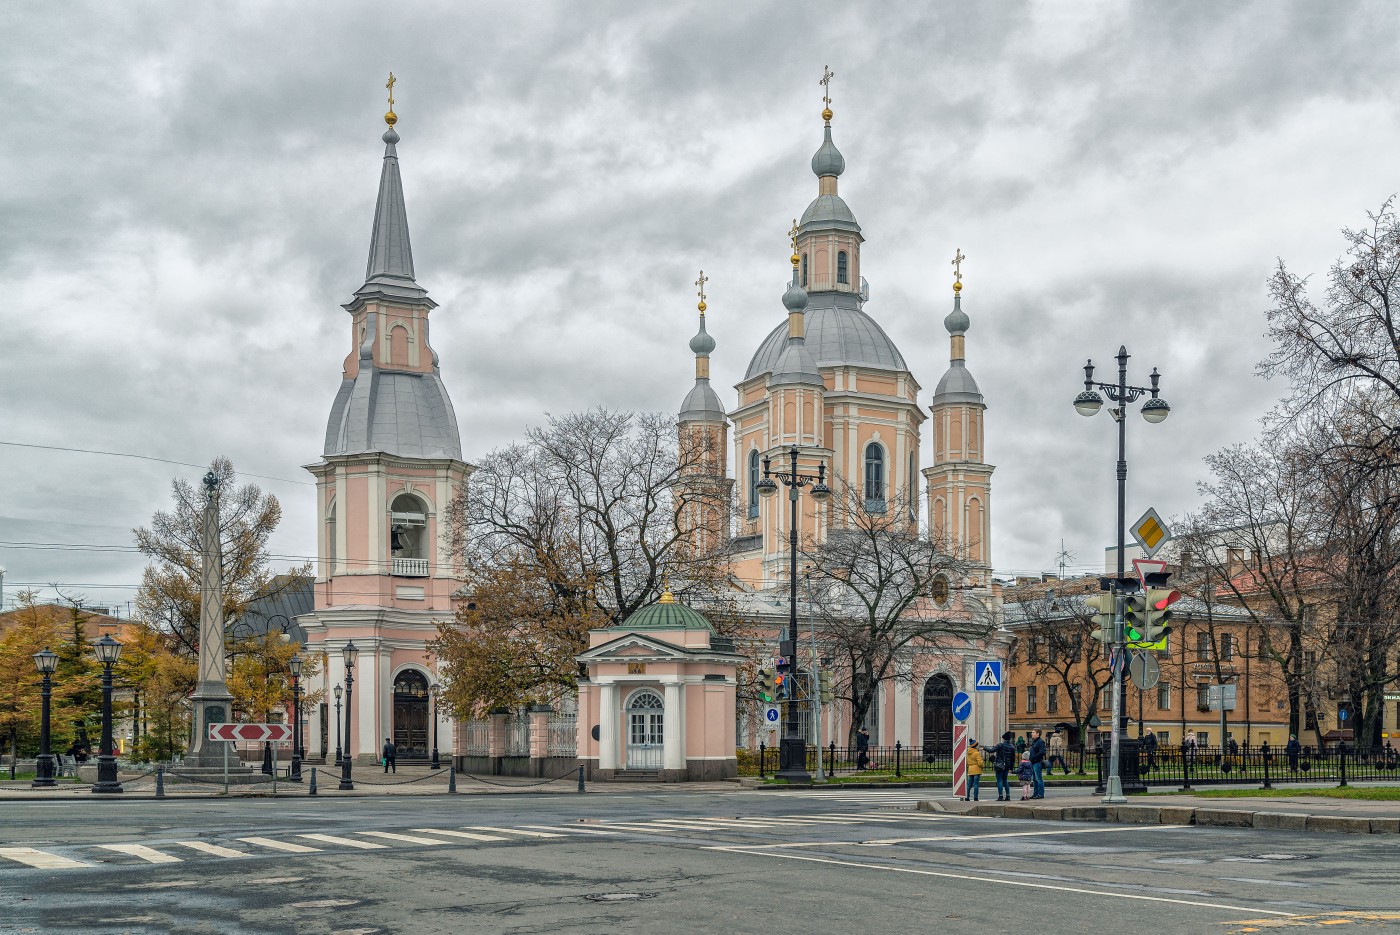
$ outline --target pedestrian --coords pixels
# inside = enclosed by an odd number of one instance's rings
[[[1027,743],[1024,736],[1016,737],[1015,746],[1018,755],[1025,753],[1027,747]]]
[[[384,773],[387,774],[392,770],[396,775],[396,757],[397,751],[396,746],[390,738],[386,737],[382,751],[382,760],[384,768]]]
[[[1149,771],[1156,768],[1156,757],[1158,746],[1158,740],[1152,729],[1148,728],[1145,732],[1142,742],[1142,750],[1146,758],[1146,764]]]
[[[964,795],[964,801],[979,801],[980,781],[985,765],[984,753],[974,738],[968,742],[968,748],[966,756],[967,784],[968,795]]]
[[[1230,756],[1237,756],[1239,752],[1239,747],[1236,739],[1232,737],[1228,742],[1228,748]]]
[[[1055,730],[1048,740],[1048,759],[1047,772],[1053,772],[1056,761],[1060,764],[1064,775],[1068,775],[1069,771],[1065,757],[1067,750],[1067,741],[1064,733],[1060,730]]]
[[[1008,731],[1001,736],[1001,742],[994,747],[991,752],[999,801],[1010,801],[1010,791],[1009,774],[1015,768],[1017,757],[1016,749],[1012,742],[1013,734]]]
[[[1299,756],[1301,752],[1301,746],[1295,734],[1290,734],[1285,748],[1285,752],[1287,759],[1290,771],[1297,772],[1298,766]]]
[[[856,737],[856,748],[857,754],[856,761],[858,770],[865,770],[868,766],[870,758],[869,754],[870,736],[867,728],[863,725],[858,731]]]
[[[1034,791],[1032,798],[1041,799],[1045,798],[1044,781],[1044,773],[1047,750],[1047,746],[1041,735],[1041,731],[1037,729],[1031,732],[1031,742],[1026,753],[1032,766],[1034,782]]]
[[[1017,776],[1022,785],[1022,792],[1021,801],[1025,801],[1034,797],[1033,793],[1034,783],[1034,771],[1030,762],[1028,753],[1023,753],[1017,772]]]

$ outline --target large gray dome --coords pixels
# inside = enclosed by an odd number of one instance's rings
[[[425,373],[386,371],[373,366],[372,361],[362,358],[359,379],[344,380],[333,405],[327,428],[324,451],[326,457],[369,452],[380,452],[401,457],[462,460],[460,440],[454,411],[446,390],[437,372]]]
[[[679,414],[679,422],[722,422],[726,420],[726,412],[722,402],[707,378],[697,378],[696,384],[682,402]]]
[[[895,371],[908,371],[907,364],[889,337],[873,319],[858,308],[856,296],[843,293],[827,293],[813,298],[814,303],[805,314],[804,334],[806,348],[820,368],[852,365]],[[787,324],[783,323],[774,328],[760,346],[751,361],[744,380],[772,372],[785,348],[787,336]]]
[[[852,211],[840,196],[834,193],[820,195],[812,201],[802,216],[799,229],[801,233],[806,233],[815,228],[823,230],[840,229],[860,233],[860,227]]]

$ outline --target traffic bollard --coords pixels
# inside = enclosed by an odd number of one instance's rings
[[[310,782],[308,788],[308,794],[314,796],[318,794],[317,785],[317,770],[314,766],[311,770]]]
[[[455,764],[449,763],[449,771],[448,794],[455,794],[457,791]]]
[[[163,766],[157,766],[156,776],[155,797],[160,798],[165,797]]]
[[[581,764],[578,768],[577,781],[577,793],[585,793],[584,767]]]

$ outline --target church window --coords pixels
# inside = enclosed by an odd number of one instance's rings
[[[808,256],[804,253],[801,258],[801,283],[804,288],[808,285]]]
[[[949,597],[949,582],[947,578],[942,576],[938,576],[931,583],[930,593],[933,600],[940,606],[944,606],[948,603]]]
[[[916,454],[911,452],[909,456],[908,479],[908,501],[910,522],[917,523],[919,510],[916,459]]]
[[[837,258],[837,282],[840,284],[849,284],[848,265],[848,254],[844,251],[839,251]]]
[[[403,493],[395,497],[390,506],[390,556],[392,560],[392,574],[399,576],[428,576],[428,563],[426,553],[426,515],[422,503],[414,495]]]
[[[757,450],[752,450],[749,457],[748,468],[748,484],[749,492],[748,519],[757,519],[759,514],[759,493],[757,487],[760,478],[759,469],[759,454]]]
[[[885,463],[883,450],[879,444],[873,442],[867,445],[865,452],[865,509],[870,512],[885,512]]]

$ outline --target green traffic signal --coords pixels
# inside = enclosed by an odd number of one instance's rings
[[[762,700],[769,703],[775,702],[778,697],[778,676],[774,669],[770,667],[759,668],[759,695]]]
[[[1129,643],[1144,641],[1144,632],[1148,618],[1146,595],[1141,592],[1135,592],[1125,596],[1123,606],[1124,632],[1124,640]]]

